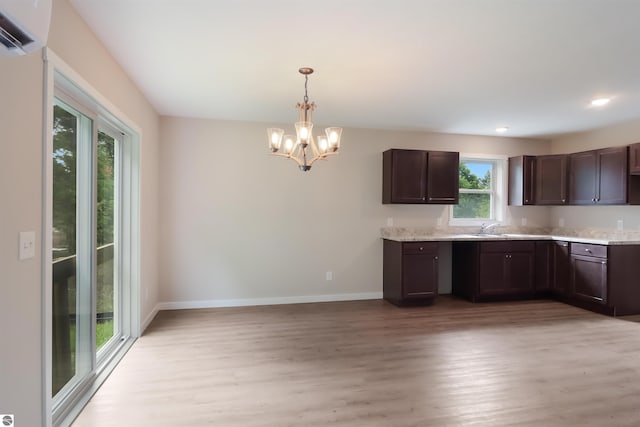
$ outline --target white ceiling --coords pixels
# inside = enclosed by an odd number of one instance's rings
[[[304,95],[304,78],[296,71],[303,65],[317,70],[309,79],[309,98],[318,104],[313,121],[327,125],[350,127],[427,130],[451,133],[494,135],[496,126],[509,126],[506,135],[544,138],[603,126],[640,117],[640,0],[324,0],[318,1],[274,0],[71,0],[73,5],[162,115],[285,123],[297,121],[295,105]],[[614,100],[604,108],[589,107],[590,99],[605,96]]]

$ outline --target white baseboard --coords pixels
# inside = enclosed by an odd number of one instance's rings
[[[140,326],[140,335],[142,335],[146,329],[161,309],[161,307],[160,309],[161,304],[157,304],[153,309],[149,315],[145,318]]]
[[[247,306],[272,305],[322,302],[366,300],[382,299],[383,295],[382,292],[373,292],[369,293],[340,294],[328,295],[322,295],[283,297],[242,299],[210,300],[186,301],[164,302],[157,305],[154,311],[161,310],[195,309],[204,308],[236,307]],[[153,320],[153,316],[148,316]]]

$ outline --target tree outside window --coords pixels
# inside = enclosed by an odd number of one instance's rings
[[[460,219],[483,220],[490,220],[494,219],[493,205],[495,195],[494,188],[494,183],[495,169],[496,165],[495,161],[485,160],[466,159],[462,158],[460,162],[459,175],[460,180],[459,199],[459,204],[453,206],[453,219]]]

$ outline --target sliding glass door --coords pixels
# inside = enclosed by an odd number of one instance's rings
[[[52,166],[53,171],[52,214],[52,392],[54,409],[70,400],[90,382],[121,341],[122,290],[120,268],[120,184],[122,133],[66,100],[56,97],[54,105]]]

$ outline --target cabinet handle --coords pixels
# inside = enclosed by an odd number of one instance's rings
[[[591,250],[587,248],[584,250],[589,253],[591,253]]]
[[[425,201],[426,199],[426,197],[422,197],[422,200]]]
[[[566,199],[563,199],[561,200],[563,204],[564,203],[566,202]]]
[[[423,251],[425,249],[423,247],[419,247],[419,251]]]
[[[607,263],[604,261],[602,261],[601,264],[604,265]]]
[[[438,260],[438,256],[434,256],[434,260]]]
[[[528,203],[530,201],[528,199],[524,199],[526,200],[524,201]]]

